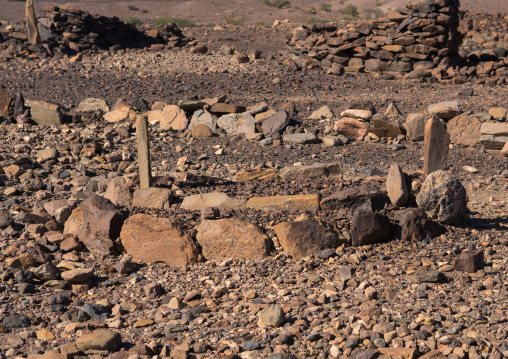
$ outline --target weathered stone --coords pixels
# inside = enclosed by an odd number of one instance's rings
[[[259,312],[258,316],[260,321],[262,325],[273,327],[278,327],[282,325],[286,319],[285,314],[281,306],[277,305],[273,305],[264,309]]]
[[[419,207],[423,209],[431,218],[450,224],[455,224],[461,221],[466,213],[467,207],[467,198],[466,191],[460,182],[452,175],[444,171],[437,171],[427,176],[416,198]]]
[[[92,275],[93,274],[93,270],[92,268],[89,268],[85,269],[75,269],[66,271],[61,273],[61,275],[62,279],[72,284],[80,283],[84,282],[89,279]]]
[[[372,117],[373,113],[369,110],[351,109],[347,109],[341,113],[341,117],[344,118],[349,118],[360,119],[366,121],[370,119]]]
[[[378,188],[366,186],[361,186],[359,187],[352,187],[337,191],[321,200],[321,209],[326,210],[347,209],[353,211],[357,209],[361,209],[373,211],[384,209],[385,204],[389,203],[388,197],[382,192]]]
[[[500,107],[495,107],[490,109],[489,108],[489,113],[495,121],[503,121],[506,119],[508,111],[506,108]]]
[[[344,142],[343,140],[346,139],[346,140],[348,139],[343,137],[345,136],[326,136],[322,138],[322,141],[324,145],[329,147],[338,146],[345,144],[348,141]]]
[[[26,100],[25,103],[27,107],[30,107],[31,119],[39,125],[44,125],[48,126],[53,125],[61,125],[63,118],[63,116],[60,105],[42,101],[38,101]]]
[[[425,212],[420,208],[409,208],[407,209],[396,213],[396,218],[399,222],[399,226],[397,229],[397,237],[400,237],[404,241],[411,241],[420,242],[424,240],[430,240],[441,235],[445,232],[445,228],[429,218]]]
[[[124,224],[120,236],[121,242],[127,253],[132,255],[134,260],[146,263],[150,263],[163,262],[171,266],[179,267],[185,265],[193,264],[198,261],[199,251],[197,246],[188,233],[185,232],[182,225],[174,221],[167,218],[157,218],[144,214],[135,214],[127,219]]]
[[[210,128],[206,124],[198,123],[193,126],[191,130],[192,136],[194,138],[202,138],[213,137],[213,133]]]
[[[5,118],[9,117],[10,113],[10,108],[12,105],[13,99],[11,95],[1,88],[0,89],[0,117],[5,117]]]
[[[171,205],[173,198],[173,194],[171,189],[162,188],[156,187],[151,187],[147,189],[143,189],[137,188],[134,193],[132,203],[133,207],[146,208],[165,209],[169,209]]]
[[[28,327],[31,325],[31,321],[27,316],[20,314],[13,314],[11,315],[7,315],[3,317],[2,323],[5,327],[9,329],[16,328],[21,328]]]
[[[93,112],[100,111],[105,112],[103,113],[109,112],[109,107],[105,101],[101,99],[95,98],[87,98],[79,103],[77,111],[84,112]]]
[[[432,104],[428,106],[428,111],[431,115],[435,115],[440,118],[447,120],[452,118],[460,114],[460,104],[456,101],[448,101],[444,102]]]
[[[289,144],[309,144],[318,143],[319,141],[318,137],[313,133],[308,132],[310,133],[304,133],[284,134],[283,139],[284,143]]]
[[[83,214],[83,225],[78,235],[81,241],[91,253],[100,256],[105,256],[114,252],[115,250],[113,241],[118,237],[123,223],[123,218],[112,203],[107,199],[97,195],[93,195],[81,203],[80,208]]]
[[[75,344],[78,350],[84,351],[85,353],[89,351],[102,351],[109,352],[118,350],[120,348],[122,340],[121,335],[117,332],[109,330],[98,330],[93,332],[82,335],[76,340]]]
[[[66,234],[72,234],[78,236],[84,223],[83,214],[81,208],[77,207],[72,211],[71,215],[67,220],[64,225],[64,229],[63,233]]]
[[[448,154],[450,141],[448,133],[442,123],[437,117],[433,116],[430,120],[428,120],[425,126],[424,147],[424,174],[428,175],[435,171],[446,168],[446,162]]]
[[[199,110],[195,111],[191,119],[189,126],[190,129],[197,125],[205,125],[211,130],[215,130],[217,126],[217,117],[209,112],[207,112],[202,110]]]
[[[274,169],[251,169],[247,170],[236,172],[235,179],[238,182],[242,182],[258,180],[262,180],[275,179],[279,178],[278,170]]]
[[[482,135],[480,138],[479,142],[483,145],[485,149],[490,150],[502,150],[506,142],[508,142],[508,136],[502,136],[486,135]]]
[[[333,163],[323,164],[316,163],[311,165],[301,166],[290,166],[283,168],[280,172],[280,177],[285,181],[295,180],[294,179],[308,178],[339,177],[341,174],[341,167],[337,164]]]
[[[484,254],[483,250],[477,250],[473,251],[467,251],[462,253],[455,258],[454,265],[454,270],[461,271],[470,273],[474,273],[479,270],[483,268],[485,264],[484,261]]]
[[[288,126],[289,122],[289,118],[288,113],[284,110],[282,110],[269,117],[262,123],[263,133],[266,136],[272,136],[276,133],[280,133]]]
[[[266,235],[255,225],[240,219],[234,218],[226,218],[228,219],[210,220],[203,220],[197,228],[196,238],[202,249],[204,257],[209,260],[221,261],[230,258],[245,260],[260,258],[267,256],[271,248],[270,241]]]
[[[329,107],[325,105],[320,108],[312,113],[309,117],[309,119],[319,120],[324,119],[333,119],[335,118],[335,114],[333,112]]]
[[[213,105],[212,105],[210,109],[210,112],[227,114],[240,113],[244,112],[247,109],[243,106],[240,106],[232,104],[222,103],[217,103]]]
[[[443,281],[446,277],[445,276],[441,271],[434,269],[420,269],[422,270],[417,270],[414,274],[415,279],[420,282],[439,282]]]
[[[334,123],[334,131],[346,136],[354,137],[358,140],[362,140],[369,132],[367,125],[363,122],[357,119],[351,118],[342,118]]]
[[[149,136],[147,120],[144,116],[140,115],[136,117],[136,133],[138,156],[138,162],[140,182],[140,189],[147,189],[151,187],[152,183],[151,163],[150,152]]]
[[[38,151],[37,152],[37,162],[41,163],[45,161],[52,160],[56,159],[58,156],[59,155],[57,150],[54,148],[46,148],[46,149]]]
[[[168,105],[162,110],[160,115],[159,122],[161,128],[174,130],[177,131],[182,131],[186,129],[189,123],[189,121],[186,115],[184,110],[179,107],[175,105]]]
[[[403,172],[398,164],[395,163],[391,165],[389,170],[386,182],[386,185],[388,196],[393,205],[401,207],[407,203],[409,196],[409,192],[407,187],[407,183]]]
[[[404,132],[400,125],[394,121],[380,118],[376,118],[376,114],[371,120],[369,130],[380,138],[385,137],[389,137],[393,139],[399,136],[404,134]]]
[[[247,199],[238,199],[230,197],[227,194],[218,192],[214,192],[210,193],[206,193],[188,196],[184,198],[180,208],[190,210],[201,210],[208,207],[216,207],[220,209],[242,209],[246,207]]]
[[[277,210],[300,211],[314,211],[319,210],[320,206],[319,198],[319,194],[310,194],[308,195],[294,195],[282,196],[260,197],[251,198],[246,202],[246,207],[261,210]]]
[[[391,227],[389,219],[385,216],[378,213],[362,211],[361,210],[354,213],[351,226],[351,237],[353,246],[362,246],[381,242],[387,239],[391,233]]]
[[[132,201],[132,196],[129,187],[126,182],[124,178],[119,176],[112,179],[108,185],[107,189],[104,195],[104,198],[109,199],[114,205],[119,206],[127,207],[131,205]]]
[[[114,111],[110,111],[104,114],[103,116],[104,120],[108,122],[109,123],[115,123],[127,120],[133,120],[136,112],[132,112],[132,119],[131,116],[131,111],[124,111],[116,110]]]
[[[505,157],[508,157],[508,140],[504,145],[501,151],[501,155]]]
[[[481,124],[479,120],[475,117],[462,114],[451,119],[447,124],[447,130],[449,134],[451,142],[458,145],[468,146],[472,146],[476,145],[479,141],[481,135],[480,128]]]
[[[340,244],[337,235],[324,227],[314,220],[305,220],[294,222],[283,222],[276,225],[273,228],[284,251],[293,257],[298,259],[316,254],[323,249],[331,248],[335,248]]]
[[[230,114],[222,116],[217,120],[217,126],[221,128],[231,135],[237,135],[255,132],[255,119],[251,115],[243,113],[245,114]]]
[[[481,124],[481,128],[480,128],[482,135],[506,136],[508,136],[508,123],[485,122]]]

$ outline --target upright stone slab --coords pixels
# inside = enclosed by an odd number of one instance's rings
[[[138,151],[138,161],[140,181],[140,189],[147,189],[151,186],[152,180],[151,173],[150,152],[149,145],[148,132],[148,128],[147,119],[142,115],[138,115],[136,122],[137,139]]]
[[[0,88],[0,117],[8,117],[9,115],[9,109],[12,103],[13,99],[11,95],[4,90]]]
[[[27,29],[28,37],[30,44],[34,45],[35,44],[41,44],[41,39],[37,24],[37,20],[36,18],[35,11],[32,0],[26,0],[26,11]]]
[[[44,125],[48,126],[55,125],[61,125],[63,118],[63,116],[60,105],[42,101],[38,101],[26,100],[25,102],[27,107],[30,107],[31,119],[39,125]]]
[[[424,141],[424,174],[427,175],[435,171],[443,169],[446,167],[446,160],[448,155],[450,140],[448,133],[446,129],[437,116],[433,116],[430,120],[428,120],[425,126]]]
[[[405,205],[407,202],[409,197],[409,193],[406,182],[404,173],[398,164],[393,163],[390,168],[388,174],[386,182],[386,186],[388,195],[392,204],[400,207]]]

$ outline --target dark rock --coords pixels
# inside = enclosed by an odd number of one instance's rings
[[[19,314],[15,314],[13,315],[9,315],[3,318],[2,324],[8,329],[17,328],[21,328],[28,327],[31,325],[31,321],[27,316]]]
[[[383,209],[388,202],[389,204],[389,198],[382,192],[378,188],[366,186],[361,186],[359,187],[354,187],[336,191],[335,193],[321,200],[321,208],[324,210],[328,210],[347,209],[353,211],[358,210],[375,211]]]
[[[359,246],[377,243],[384,241],[391,235],[391,225],[389,219],[385,216],[378,213],[362,211],[356,211],[353,216],[351,230],[352,246]]]
[[[455,258],[454,266],[455,270],[464,272],[473,273],[483,268],[485,264],[484,261],[484,254],[483,250],[476,250],[474,251],[470,251],[464,252]]]
[[[430,219],[425,212],[420,208],[412,208],[401,211],[396,214],[396,219],[398,220],[399,224],[396,237],[400,237],[404,241],[415,241],[419,242],[427,239],[431,239],[439,236],[445,232],[445,228],[439,224]]]

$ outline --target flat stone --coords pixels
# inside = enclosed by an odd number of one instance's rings
[[[222,103],[217,103],[213,105],[212,105],[210,109],[210,112],[227,114],[240,113],[244,112],[247,109],[243,106],[240,106],[232,104]]]
[[[447,120],[452,118],[460,114],[460,104],[456,101],[448,101],[444,102],[436,103],[428,106],[428,111],[431,115],[435,115],[440,118]]]
[[[104,114],[103,116],[104,120],[108,122],[109,123],[115,123],[127,120],[131,120],[131,118],[130,111],[124,111],[116,110],[114,111],[110,111]]]
[[[38,339],[51,340],[55,339],[55,335],[46,329],[41,329],[36,332],[36,335]]]
[[[487,122],[483,122],[480,129],[482,135],[504,136],[508,136],[508,123]]]
[[[341,168],[338,164],[334,163],[330,163],[324,164],[316,163],[316,164],[301,166],[290,166],[283,168],[280,172],[280,176],[284,181],[288,181],[301,178],[309,178],[338,177],[342,174]]]
[[[238,199],[230,197],[227,194],[218,192],[210,192],[212,193],[207,193],[188,196],[184,198],[180,208],[190,210],[196,210],[200,211],[208,207],[216,207],[220,209],[241,209],[246,208],[247,199]]]
[[[32,120],[39,125],[44,125],[48,126],[55,125],[60,125],[63,120],[63,116],[62,111],[60,105],[42,101],[25,100],[25,105],[31,109],[30,111]]]
[[[255,132],[255,119],[251,115],[243,113],[244,114],[230,114],[222,116],[217,120],[217,126],[221,128],[229,134],[232,135],[237,135]]]
[[[144,208],[165,209],[169,209],[171,205],[173,198],[173,193],[171,189],[156,187],[151,187],[147,189],[143,189],[137,188],[134,193],[132,203],[133,207]]]
[[[506,142],[508,142],[508,136],[502,136],[486,135],[482,135],[479,142],[483,145],[485,149],[490,150],[502,150]]]
[[[258,210],[277,210],[300,211],[315,211],[320,209],[320,199],[318,194],[309,194],[307,195],[295,195],[281,196],[259,197],[250,198],[246,203],[246,207]]]
[[[360,119],[362,120],[367,121],[372,117],[373,113],[369,110],[351,109],[347,109],[341,113],[341,117],[344,118],[349,118]]]
[[[245,260],[261,258],[266,257],[269,253],[271,246],[270,240],[256,225],[237,218],[227,218],[216,220],[203,220],[197,228],[196,240],[201,246],[204,257],[209,260],[221,261],[231,258]]]
[[[289,118],[288,113],[284,110],[277,112],[273,115],[264,120],[262,124],[263,134],[266,136],[272,136],[277,133],[281,133],[289,124]]]
[[[163,262],[171,266],[179,267],[196,263],[198,261],[199,251],[197,246],[188,233],[183,229],[182,225],[168,218],[157,218],[144,214],[135,214],[127,219],[124,224],[120,236],[121,242],[127,253],[132,255],[134,260],[146,263],[150,263]]]
[[[82,112],[92,112],[101,111],[105,113],[109,112],[109,107],[105,101],[101,99],[95,98],[87,98],[79,103],[77,111]]]
[[[447,124],[447,130],[449,134],[451,142],[458,145],[468,146],[472,146],[476,145],[479,141],[481,134],[480,128],[481,124],[479,120],[475,117],[464,114],[462,114],[451,119]]]
[[[268,180],[280,178],[278,172],[276,169],[250,169],[248,170],[240,171],[236,173],[235,178],[236,182],[243,182],[259,180]]]
[[[122,342],[122,338],[120,334],[116,332],[109,330],[98,330],[93,332],[82,335],[76,340],[75,344],[78,350],[86,352],[91,351],[97,350],[106,352],[117,351],[120,347]]]
[[[314,220],[303,220],[305,221],[287,222],[283,222],[276,225],[273,228],[284,251],[293,257],[298,259],[317,254],[321,251],[328,248],[335,248],[340,244],[337,235],[324,227]]]
[[[66,271],[61,273],[61,275],[62,279],[72,284],[81,283],[87,281],[93,274],[93,268],[87,268],[85,269],[75,269]]]
[[[418,270],[413,274],[415,278],[418,282],[439,282],[443,281],[446,277],[445,276],[441,271],[434,269],[420,269],[422,270]]]
[[[309,144],[318,143],[319,141],[318,137],[313,133],[297,133],[293,134],[284,134],[283,139],[284,143],[289,144]]]
[[[325,146],[331,147],[344,145],[345,143],[341,137],[337,136],[326,136],[322,138],[322,141]]]
[[[450,141],[448,133],[445,127],[437,117],[433,116],[430,120],[428,120],[425,126],[424,151],[424,174],[428,175],[435,171],[446,168],[446,162],[448,154]]]
[[[348,137],[353,137],[358,140],[362,140],[368,134],[369,130],[366,124],[358,119],[350,118],[342,118],[334,123],[334,131]]]
[[[373,211],[383,209],[385,205],[389,202],[389,198],[382,192],[378,188],[366,186],[361,186],[359,187],[351,187],[337,191],[321,200],[320,207],[324,210],[330,210],[347,209],[353,211],[357,209],[361,209]]]
[[[398,164],[395,163],[391,165],[389,170],[386,182],[386,185],[388,196],[393,205],[401,207],[407,203],[409,197],[409,193],[405,176],[402,170]]]

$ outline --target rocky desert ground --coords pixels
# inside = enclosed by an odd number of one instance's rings
[[[30,45],[23,21],[0,22],[0,354],[2,358],[58,359],[105,358],[426,358],[508,358],[508,87],[508,15],[492,7],[479,10],[466,1],[420,0],[385,11],[382,18],[311,24],[281,17],[273,26],[222,24],[179,28],[175,25],[129,25],[87,3],[51,4],[37,13],[42,44]],[[194,10],[199,23],[206,24],[207,14]]]

